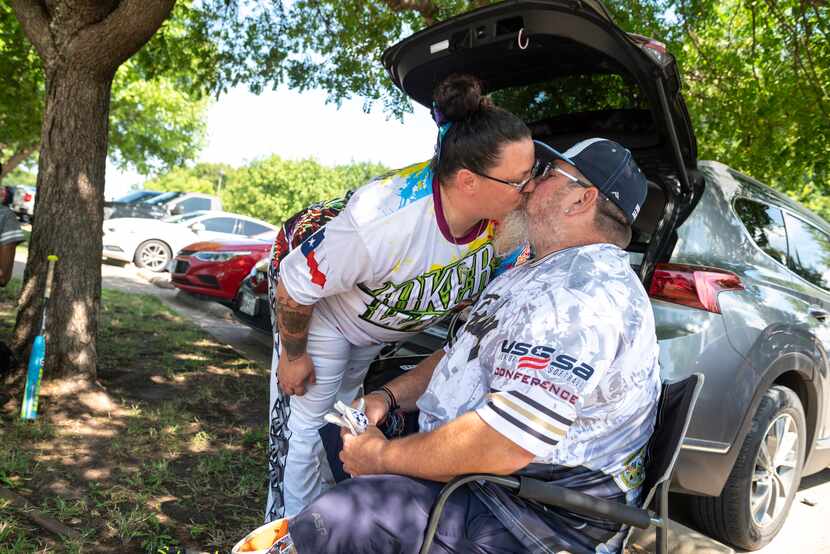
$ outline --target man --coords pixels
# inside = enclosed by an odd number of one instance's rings
[[[623,249],[631,239],[631,226],[646,196],[647,182],[626,148],[606,139],[581,141],[563,154],[543,146],[538,148],[547,167],[532,187],[526,207],[528,235],[537,258],[500,276],[486,288],[454,345],[387,385],[385,392],[365,396],[370,423],[384,417],[390,405],[420,411],[420,433],[389,441],[373,426],[360,436],[345,435],[340,457],[347,472],[355,476],[318,498],[289,522],[289,534],[298,553],[416,552],[420,546],[429,511],[445,480],[464,473],[510,474],[535,461],[550,481],[603,498],[635,503],[643,477],[643,448],[652,432],[659,391],[658,351],[650,302]],[[455,492],[446,506],[432,552],[602,552],[618,550],[626,529],[616,525],[525,502],[497,486],[474,484]]]
[[[0,213],[0,287],[4,287],[8,282],[12,275],[16,246],[24,240],[24,236],[17,218],[13,211],[8,207],[11,203],[13,198],[13,187],[3,187],[0,191],[1,198],[0,199]]]

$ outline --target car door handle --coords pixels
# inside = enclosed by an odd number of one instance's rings
[[[809,315],[820,321],[826,320],[830,314],[825,310],[820,308],[812,307],[809,310]]]

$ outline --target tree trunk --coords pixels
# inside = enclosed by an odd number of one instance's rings
[[[46,353],[44,372],[47,377],[72,376],[94,379],[97,366],[96,338],[100,303],[103,203],[111,84],[117,68],[146,43],[170,14],[176,0],[50,0],[9,0],[27,37],[35,47],[45,67],[46,96],[41,135],[34,224],[12,345],[18,353],[26,351],[40,329],[48,254],[59,255],[46,322]]]
[[[103,206],[110,95],[112,75],[108,77],[64,64],[55,64],[46,71],[46,100],[43,120],[34,218],[37,223],[34,227],[19,303],[13,346],[18,353],[25,351],[39,331],[47,266],[47,255],[55,253],[58,257],[46,325],[47,352],[43,372],[51,376],[83,374],[94,379],[97,362],[96,338],[100,303]]]

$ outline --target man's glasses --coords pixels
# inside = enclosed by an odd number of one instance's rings
[[[570,173],[551,163],[549,163],[544,165],[541,169],[537,171],[535,178],[538,181],[543,181],[551,176],[551,173],[556,172],[566,177],[570,181],[578,184],[584,187],[589,188],[595,186],[578,178]]]
[[[477,175],[512,187],[521,192],[525,186],[533,180],[536,179],[540,171],[541,162],[537,160],[534,164],[530,172],[530,176],[518,182],[506,180],[471,170],[470,171]]]

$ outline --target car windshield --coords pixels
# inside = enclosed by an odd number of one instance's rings
[[[152,205],[158,205],[164,203],[177,197],[183,194],[182,192],[168,192],[159,195],[153,198],[144,201],[144,203]]]
[[[207,211],[198,211],[189,213],[170,216],[163,218],[163,221],[173,223],[180,223],[188,221],[200,216],[204,215]]]
[[[138,190],[129,193],[115,200],[116,202],[127,203],[132,203],[140,201],[145,200],[158,196],[160,193],[154,191]]]
[[[497,90],[491,94],[496,104],[514,113],[527,122],[536,122],[567,114],[613,110],[643,110],[649,107],[641,96],[639,88],[635,83],[626,82],[620,74],[589,74],[587,75],[567,75],[540,82]]]

